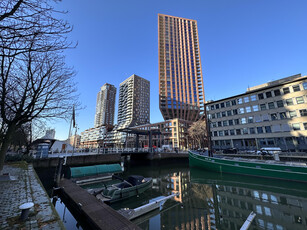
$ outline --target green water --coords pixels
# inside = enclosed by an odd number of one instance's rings
[[[131,165],[126,168],[123,176],[134,175],[140,175],[153,178],[153,187],[143,194],[121,202],[111,206],[115,209],[126,208],[135,208],[147,203],[151,199],[162,195],[166,196],[178,191],[181,194],[174,200],[168,200],[160,210],[156,210],[142,217],[133,220],[133,222],[143,229],[157,230],[162,229],[229,229],[239,229],[252,211],[257,214],[249,229],[296,230],[307,229],[307,184],[287,182],[277,180],[265,179],[232,175],[227,174],[223,175],[196,169],[189,169],[188,163],[178,164],[171,163],[162,165],[156,163],[144,166],[138,165]],[[77,229],[74,227],[66,229]]]

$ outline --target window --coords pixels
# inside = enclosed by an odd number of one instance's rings
[[[255,118],[255,122],[262,122],[261,116],[260,115],[256,115]]]
[[[275,132],[280,132],[281,130],[281,125],[279,124],[275,125],[272,125],[272,131]]]
[[[230,131],[230,135],[235,135],[235,133],[233,129],[232,130],[228,130]],[[307,124],[307,123],[306,122],[306,124]]]
[[[257,99],[256,100],[256,95],[252,95],[250,96],[251,100],[252,101],[256,101]]]
[[[220,114],[222,114],[222,117],[226,117],[226,112],[224,111]]]
[[[283,93],[286,94],[290,93],[289,87],[285,87],[287,88],[283,88]]]
[[[257,133],[259,134],[263,133],[263,128],[261,127],[257,127]]]
[[[220,121],[218,121],[218,127],[222,127],[222,122]]]
[[[222,103],[220,104],[221,108],[224,108],[226,106],[224,105],[226,104]]]
[[[215,119],[215,113],[212,114],[212,119]]]
[[[214,110],[215,109],[214,105],[212,105],[210,106],[211,110]]]
[[[301,117],[306,116],[307,116],[307,109],[301,109],[303,110],[299,110],[300,114]]]
[[[265,121],[269,121],[269,115],[267,114],[263,114],[262,116],[262,120]]]
[[[299,96],[301,97],[296,97],[296,100],[297,104],[301,104],[305,102],[304,101],[303,96]]]
[[[298,123],[293,123],[292,125],[292,129],[295,130],[300,130],[300,124]]]
[[[266,104],[260,104],[260,107],[261,111],[266,110]]]
[[[249,97],[244,97],[244,101],[245,103],[249,102]]]
[[[237,99],[238,104],[242,104],[243,102],[242,98],[238,98],[240,99]]]
[[[228,122],[229,126],[233,125],[233,120],[229,120]]]
[[[280,112],[279,115],[280,115],[280,119],[287,119],[286,112]]]
[[[289,116],[290,118],[297,117],[296,111],[295,110],[293,111],[289,111]]]
[[[232,100],[231,102],[233,106],[236,105],[236,100]]]
[[[248,134],[248,128],[244,128],[242,129],[243,133],[244,134]]]
[[[234,124],[237,125],[239,124],[239,119],[234,119]]]
[[[225,130],[224,132],[225,136],[228,136],[229,134],[228,130]]]
[[[214,136],[218,136],[218,135],[217,131],[214,131]]]
[[[303,82],[303,87],[306,91],[307,87],[307,82]]]
[[[241,118],[241,124],[246,124],[246,118]]]
[[[223,126],[228,126],[228,124],[227,120],[226,120],[222,122],[223,124]]]
[[[219,135],[219,136],[223,136],[224,132],[223,134],[223,131],[218,131]]]
[[[219,104],[217,104],[215,105],[216,109],[219,109]]]
[[[219,111],[217,114],[216,112],[216,117],[219,118],[221,118],[221,115]]]
[[[255,112],[260,110],[259,109],[258,105],[254,105],[253,108],[254,113]]]
[[[280,96],[281,94],[279,89],[275,90],[274,91],[274,95],[276,96]]]
[[[272,97],[272,93],[270,91],[265,93],[266,94],[266,98],[268,98]]]
[[[245,107],[245,109],[247,113],[251,112],[251,107],[249,106],[247,107]]]
[[[275,107],[274,102],[269,102],[268,105],[269,109],[274,109]]]
[[[236,135],[241,135],[241,129],[236,129]]]
[[[253,116],[249,116],[251,117],[248,117],[248,123],[253,123]]]
[[[217,127],[217,123],[216,122],[212,122],[211,124],[211,128],[212,126],[213,128]]]
[[[239,108],[239,114],[244,114],[244,108]]]
[[[253,128],[249,128],[250,135],[251,134],[255,134],[255,128],[251,127]]]
[[[290,99],[286,99],[286,105],[288,106],[293,105],[293,101],[292,98],[288,98]]]
[[[258,94],[258,99],[260,100],[264,99],[264,97],[263,93],[259,93],[261,94]]]
[[[227,116],[231,116],[232,115],[231,110],[228,110],[227,112]]]
[[[233,115],[237,115],[238,113],[237,109],[234,109],[233,111]]]
[[[300,86],[299,85],[296,85],[292,86],[294,92],[300,91]]]
[[[226,107],[230,107],[231,105],[230,106],[230,101],[228,101],[224,104],[226,104]]]
[[[278,114],[275,113],[271,114],[271,120],[273,121],[274,120],[278,120],[277,115]]]
[[[272,126],[265,126],[265,132],[267,133],[271,133],[272,132],[271,127]]]
[[[303,123],[304,129],[307,130],[307,123]]]
[[[280,101],[276,101],[277,107],[279,108],[284,107],[283,100],[278,100]]]

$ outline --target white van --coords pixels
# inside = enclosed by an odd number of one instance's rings
[[[261,148],[259,152],[258,150],[257,153],[259,155],[274,155],[275,153],[279,153],[281,152],[281,148],[277,147],[263,147],[265,148]]]
[[[162,151],[172,151],[173,150],[171,146],[169,145],[162,145],[161,149],[162,147]]]

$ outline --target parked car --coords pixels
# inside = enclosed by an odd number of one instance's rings
[[[237,154],[237,149],[235,148],[228,148],[223,150],[223,154]]]

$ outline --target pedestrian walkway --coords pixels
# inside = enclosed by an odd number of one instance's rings
[[[9,176],[0,176],[0,229],[6,230],[19,229],[26,229],[24,230],[33,229],[41,229],[45,230],[52,229],[65,229],[63,224],[60,219],[49,198],[49,197],[39,179],[32,165],[24,162],[17,162],[19,163],[9,164],[4,166],[2,173],[9,173]],[[20,205],[27,202],[33,202],[35,206],[30,209],[29,218],[25,221],[18,220],[22,211],[18,209]]]

